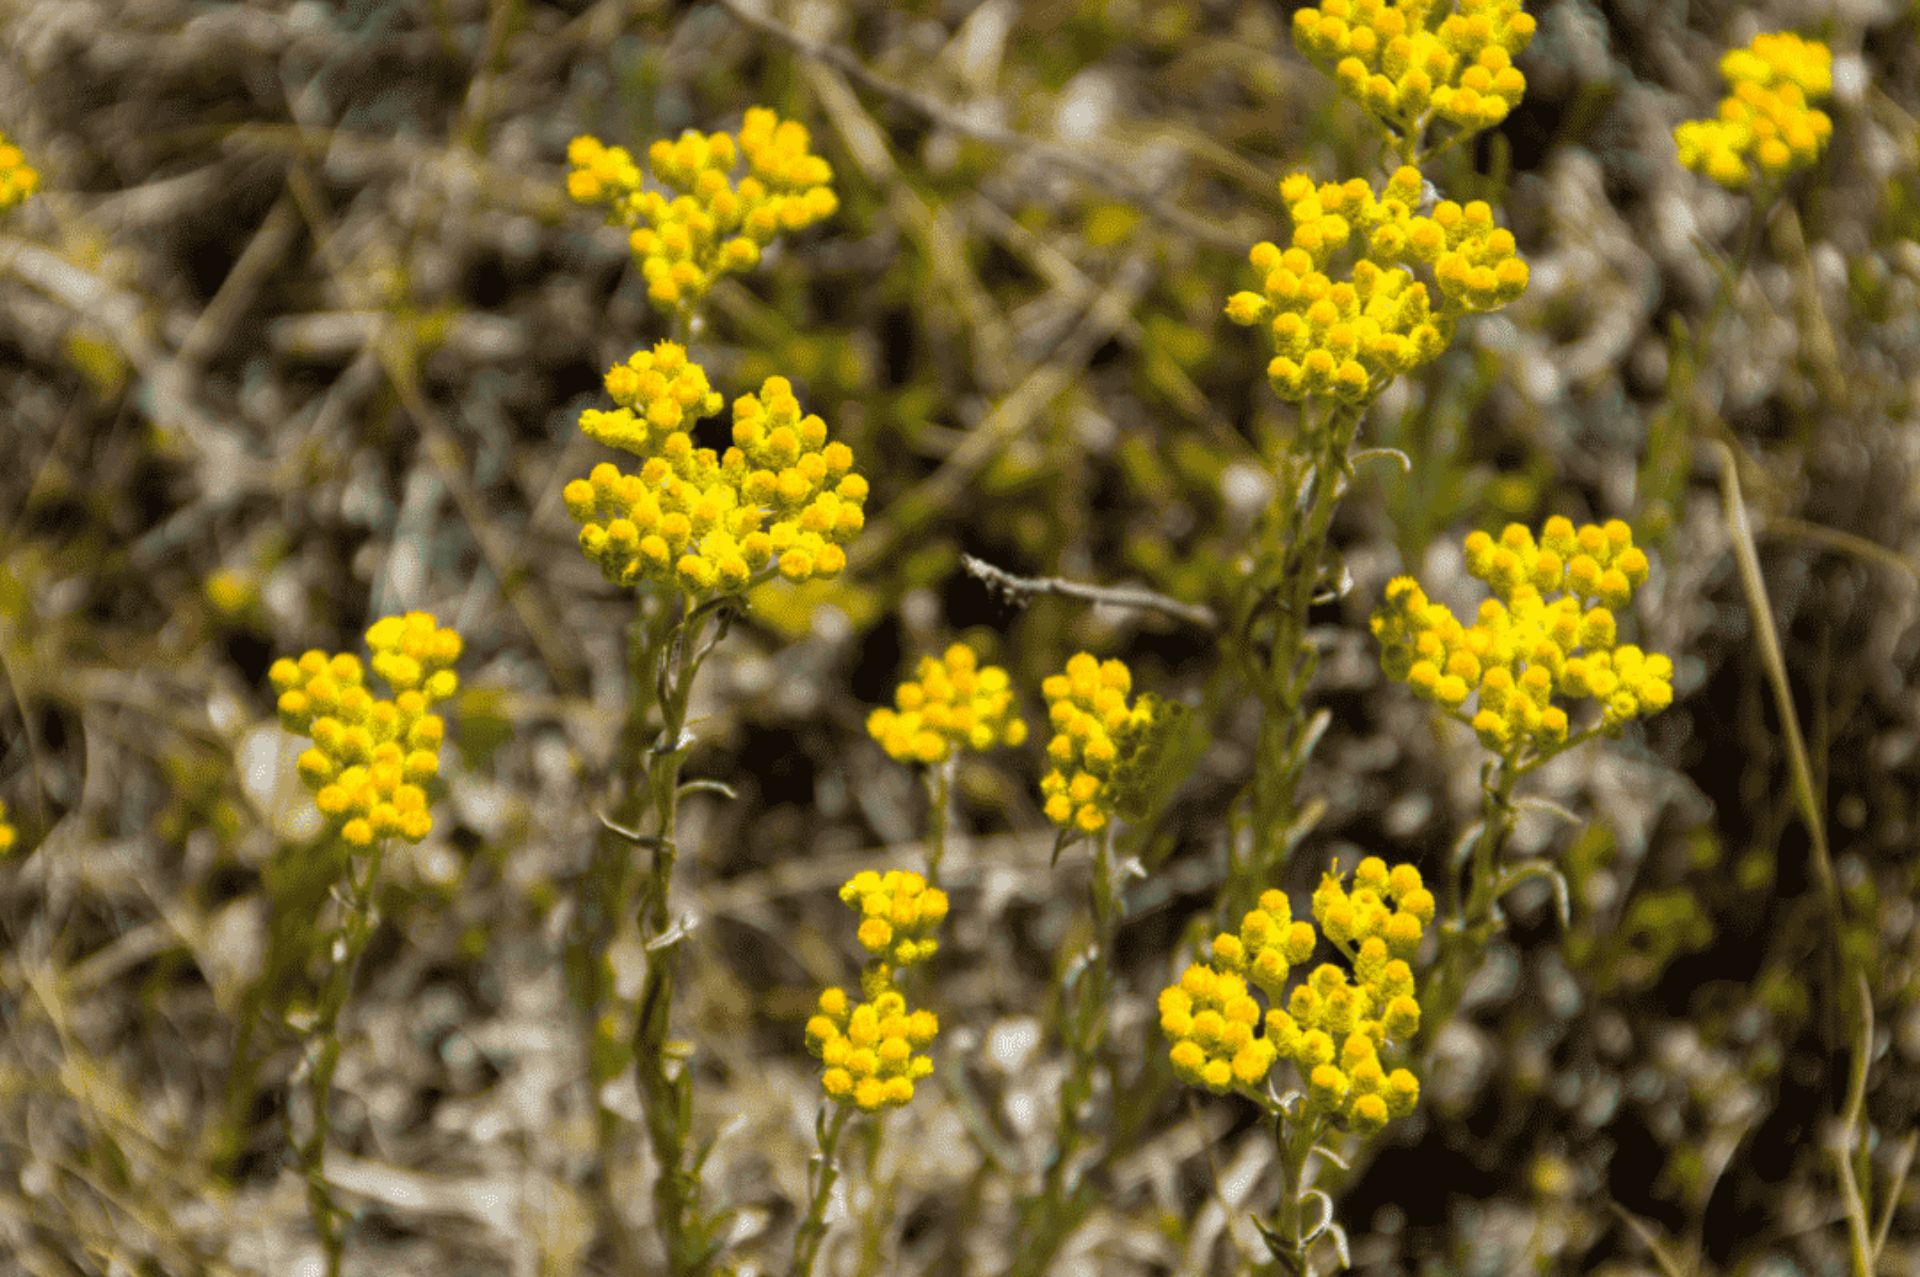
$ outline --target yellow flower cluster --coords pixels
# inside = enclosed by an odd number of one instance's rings
[[[628,151],[584,135],[569,143],[568,192],[579,203],[606,205],[611,222],[626,227],[652,301],[668,310],[700,299],[720,275],[752,269],[767,244],[782,230],[797,231],[832,214],[838,208],[829,162],[811,153],[808,129],[765,108],[751,108],[738,134],[686,131],[676,141],[658,140],[647,151],[647,174],[658,189],[648,189],[640,168]],[[734,174],[743,157],[747,172],[736,180]]]
[[[5,210],[23,202],[39,188],[40,173],[26,162],[23,152],[7,138],[4,132],[0,132],[0,210]]]
[[[840,899],[862,917],[857,937],[869,956],[861,981],[864,1000],[855,1004],[843,988],[826,988],[804,1030],[809,1051],[823,1062],[822,1087],[828,1098],[870,1112],[906,1104],[914,1097],[914,1083],[932,1073],[932,1060],[922,1052],[938,1034],[938,1020],[930,1010],[911,1010],[893,980],[896,969],[931,959],[938,946],[932,935],[949,910],[947,896],[914,871],[859,872],[840,889]]]
[[[719,396],[709,388],[705,372],[675,343],[663,342],[613,368],[605,379],[619,409],[583,413],[581,427],[591,438],[645,458],[638,475],[604,463],[563,490],[567,510],[581,524],[580,545],[610,581],[623,586],[651,579],[683,590],[692,596],[739,591],[775,572],[793,583],[838,574],[847,562],[842,546],[863,528],[867,481],[852,470],[853,456],[846,444],[827,441],[827,427],[819,415],[803,414],[787,378],[768,377],[758,392],[733,401],[733,445],[723,454],[694,445],[690,430],[699,418],[719,410]]]
[[[1720,72],[1730,91],[1721,101],[1717,118],[1686,121],[1675,127],[1674,136],[1681,164],[1731,189],[1749,187],[1763,178],[1774,181],[1815,162],[1832,133],[1832,119],[1812,105],[1832,92],[1832,54],[1828,45],[1783,32],[1757,35],[1747,48],[1728,51],[1720,61]]]
[[[378,699],[365,687],[365,671],[357,656],[309,650],[296,660],[281,657],[268,673],[279,694],[277,711],[286,730],[311,737],[314,745],[299,756],[298,771],[315,796],[315,806],[347,844],[362,848],[394,835],[418,843],[432,830],[425,783],[437,775],[445,722],[430,707],[454,695],[459,681],[451,667],[463,650],[460,635],[422,611],[378,620],[366,633],[371,669],[393,691],[392,699]]]
[[[4,801],[0,799],[0,856],[10,854],[16,846],[18,839],[17,830],[8,818],[8,808]]]
[[[660,454],[673,434],[690,432],[699,420],[719,414],[724,398],[711,388],[704,368],[689,359],[684,345],[662,340],[651,350],[634,352],[626,362],[614,365],[604,377],[605,388],[618,406],[613,411],[586,409],[578,422],[583,433],[596,442],[646,458]]]
[[[868,1113],[904,1105],[914,1097],[914,1083],[932,1073],[932,1059],[922,1052],[938,1034],[938,1018],[927,1009],[909,1011],[904,997],[896,988],[886,987],[869,1000],[853,1003],[844,989],[832,986],[821,993],[817,1010],[805,1026],[807,1047],[825,1066],[820,1079],[824,1093],[836,1102],[849,1103]]]
[[[840,899],[862,917],[856,937],[874,962],[890,968],[910,966],[930,959],[939,947],[933,934],[947,915],[949,899],[941,889],[929,887],[923,875],[912,871],[888,870],[884,874],[862,870],[840,888]]]
[[[1292,1062],[1307,1085],[1308,1105],[1364,1135],[1412,1111],[1420,1092],[1416,1076],[1404,1067],[1388,1070],[1383,1062],[1417,1033],[1421,1014],[1409,960],[1434,914],[1434,902],[1415,867],[1368,857],[1356,868],[1350,893],[1335,865],[1313,896],[1313,910],[1322,932],[1350,958],[1354,975],[1334,963],[1321,963],[1280,1003],[1292,970],[1310,960],[1319,939],[1311,923],[1294,919],[1285,893],[1267,890],[1236,933],[1221,933],[1213,939],[1210,964],[1193,963],[1159,998],[1160,1026],[1171,1042],[1170,1061],[1181,1080],[1218,1092],[1258,1087],[1278,1059]],[[1265,996],[1270,1006],[1263,1013],[1254,989]]]
[[[1173,1042],[1169,1055],[1177,1075],[1185,1082],[1223,1093],[1234,1085],[1255,1086],[1267,1076],[1278,1053],[1271,1039],[1257,1034],[1263,1014],[1244,977],[1196,962],[1188,967],[1178,983],[1163,990],[1158,1001],[1162,1030]]]
[[[1371,624],[1386,673],[1472,726],[1486,747],[1512,760],[1554,753],[1569,740],[1569,714],[1554,699],[1590,699],[1602,705],[1601,728],[1611,729],[1671,704],[1673,664],[1666,656],[1618,642],[1616,614],[1648,576],[1649,562],[1623,521],[1576,527],[1562,516],[1547,521],[1538,540],[1523,525],[1508,524],[1498,539],[1479,531],[1465,539],[1467,569],[1492,590],[1471,627],[1463,625],[1444,604],[1431,602],[1412,577],[1395,578]]]
[[[1523,97],[1527,82],[1512,60],[1529,45],[1537,25],[1518,0],[1459,0],[1458,4],[1425,0],[1324,0],[1317,6],[1296,10],[1292,26],[1295,46],[1389,128],[1417,138],[1432,118],[1444,119],[1470,133],[1499,124]]]
[[[1050,676],[1042,683],[1054,734],[1046,749],[1053,766],[1042,780],[1045,813],[1054,824],[1092,834],[1103,828],[1115,813],[1126,814],[1130,792],[1139,789],[1137,773],[1155,717],[1158,702],[1146,696],[1130,706],[1131,672],[1122,661],[1111,659],[1102,662],[1084,651],[1069,659],[1064,673]]]
[[[939,657],[922,657],[915,678],[898,685],[894,708],[876,708],[866,721],[869,733],[897,762],[942,763],[960,749],[983,752],[1001,745],[1017,747],[1027,739],[1027,724],[1018,714],[1006,669],[979,665],[977,652],[964,643],[954,643]]]
[[[1228,317],[1241,325],[1266,324],[1276,350],[1267,372],[1276,392],[1290,402],[1321,394],[1360,404],[1380,392],[1391,378],[1431,361],[1447,347],[1458,315],[1498,310],[1524,293],[1530,274],[1510,231],[1496,226],[1488,203],[1441,201],[1423,215],[1423,180],[1417,169],[1403,165],[1377,193],[1363,179],[1317,185],[1305,174],[1292,174],[1279,185],[1294,224],[1289,248],[1266,242],[1255,245],[1248,258],[1262,276],[1261,291],[1236,293],[1225,306]],[[1335,279],[1331,264],[1344,251],[1354,259],[1347,278]],[[1415,273],[1416,266],[1429,268],[1439,297]]]

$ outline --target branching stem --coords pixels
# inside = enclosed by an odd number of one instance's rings
[[[1056,596],[1129,609],[1156,612],[1208,631],[1218,630],[1219,621],[1212,609],[1203,605],[1186,603],[1144,588],[1098,586],[1060,578],[1019,576],[969,554],[963,554],[962,563],[968,573],[979,579],[995,592],[1012,599],[1024,600],[1040,596]]]

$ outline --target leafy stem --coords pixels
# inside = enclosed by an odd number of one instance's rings
[[[697,672],[726,630],[731,614],[728,600],[696,606],[683,599],[681,621],[669,631],[656,654],[654,681],[662,724],[646,763],[647,833],[641,840],[652,849],[652,861],[642,887],[639,909],[640,939],[647,959],[632,1028],[631,1055],[657,1171],[653,1191],[655,1223],[667,1254],[669,1271],[677,1277],[705,1272],[718,1248],[700,1208],[699,1167],[687,1159],[692,1115],[692,1079],[686,1066],[672,1067],[671,1012],[676,986],[675,965],[684,931],[673,928],[670,911],[671,882],[678,855],[676,834],[681,769],[692,743],[685,727],[688,709]],[[706,626],[717,618],[716,633],[707,640]]]
[[[881,1182],[881,1153],[883,1145],[884,1123],[877,1114],[875,1119],[865,1125],[863,1155],[864,1173],[869,1189],[869,1201],[863,1214],[861,1244],[856,1274],[860,1277],[869,1277],[882,1271],[885,1247],[897,1189],[897,1181]]]
[[[330,1134],[330,1092],[342,1051],[338,1025],[366,947],[378,923],[373,891],[385,849],[385,842],[376,842],[364,857],[348,854],[340,925],[328,939],[327,954],[330,967],[308,1038],[309,1062],[306,1081],[312,1124],[307,1139],[297,1142],[297,1152],[307,1183],[309,1212],[322,1245],[328,1277],[339,1277],[345,1249],[345,1223],[325,1175],[325,1153]]]
[[[677,594],[641,594],[628,643],[629,703],[619,747],[613,815],[604,816],[579,901],[581,917],[568,951],[568,972],[590,1065],[598,1152],[589,1187],[622,1266],[639,1268],[639,1246],[625,1223],[612,1183],[612,1169],[622,1161],[620,1116],[602,1100],[602,1090],[628,1067],[633,1068],[658,1171],[653,1194],[656,1226],[673,1274],[701,1273],[713,1257],[698,1206],[698,1171],[688,1165],[687,1144],[691,1126],[690,1078],[669,1064],[675,957],[681,937],[670,917],[671,880],[679,853],[675,833],[682,786],[679,773],[692,743],[687,732],[687,711],[698,671],[726,629],[732,604],[727,598],[698,605]],[[616,987],[611,954],[622,939],[645,953],[645,970],[637,998],[626,1003]],[[643,867],[634,854],[636,846],[651,853]]]
[[[1221,906],[1230,916],[1244,910],[1278,870],[1286,854],[1297,813],[1298,783],[1316,734],[1306,699],[1318,663],[1308,635],[1308,616],[1322,589],[1327,540],[1337,507],[1351,473],[1349,456],[1365,406],[1335,403],[1324,422],[1307,425],[1308,451],[1284,451],[1274,465],[1275,495],[1253,568],[1240,586],[1230,631],[1243,676],[1262,701],[1253,772],[1247,791],[1251,815],[1251,852],[1245,860],[1233,858]]]
[[[650,793],[644,774],[658,698],[657,671],[669,638],[685,614],[679,597],[639,593],[627,640],[628,701],[610,784],[611,814],[603,816],[576,902],[580,918],[570,934],[567,955],[568,981],[589,1066],[590,1099],[595,1116],[596,1155],[586,1185],[600,1215],[602,1232],[608,1237],[623,1267],[639,1267],[639,1253],[615,1198],[611,1176],[624,1157],[619,1145],[622,1120],[602,1099],[603,1088],[624,1069],[611,956],[616,940],[632,932],[637,884],[631,832],[641,819]]]
[[[1261,1268],[1262,1273],[1283,1273],[1295,1277],[1316,1277],[1312,1254],[1316,1242],[1331,1230],[1344,1251],[1344,1236],[1333,1221],[1326,1193],[1308,1187],[1307,1166],[1327,1125],[1324,1113],[1307,1114],[1305,1104],[1296,1095],[1291,1115],[1286,1101],[1267,1095],[1258,1096],[1273,1123],[1277,1160],[1282,1175],[1281,1196],[1272,1225],[1257,1223],[1274,1262]],[[1321,1208],[1320,1218],[1310,1222],[1308,1211],[1315,1204]]]
[[[1111,823],[1092,836],[1093,857],[1090,891],[1093,934],[1089,948],[1067,968],[1060,993],[1060,1010],[1069,1058],[1059,1097],[1056,1144],[1038,1196],[1027,1203],[1023,1216],[1019,1252],[1012,1269],[1012,1277],[1038,1277],[1091,1203],[1087,1183],[1068,1183],[1083,1145],[1088,1122],[1083,1111],[1092,1096],[1107,1025],[1113,985],[1112,955],[1119,922],[1117,886],[1113,866]]]
[[[815,1124],[818,1150],[809,1167],[809,1207],[795,1235],[790,1271],[794,1277],[810,1277],[826,1230],[825,1216],[832,1189],[840,1174],[836,1159],[842,1134],[852,1111],[847,1106],[829,1101],[831,1117],[824,1110]]]
[[[1495,903],[1506,886],[1499,878],[1498,866],[1518,816],[1512,793],[1519,777],[1537,763],[1521,763],[1504,754],[1482,767],[1482,814],[1466,850],[1467,867],[1464,900],[1457,856],[1445,874],[1450,915],[1439,929],[1440,956],[1430,990],[1423,994],[1422,1038],[1428,1038],[1450,1019],[1462,996],[1474,963],[1496,929]]]

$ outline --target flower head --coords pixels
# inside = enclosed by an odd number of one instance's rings
[[[934,934],[948,912],[949,900],[943,891],[929,886],[923,876],[913,871],[889,870],[882,874],[870,870],[858,873],[839,890],[840,899],[861,917],[857,938],[873,960],[895,967],[907,967],[931,958],[939,946]]]
[[[432,828],[425,783],[438,774],[444,723],[430,708],[458,691],[458,678],[451,668],[463,650],[460,636],[423,611],[378,620],[366,633],[372,671],[391,688],[392,699],[378,699],[365,685],[365,669],[357,656],[310,650],[297,659],[280,658],[268,674],[279,693],[278,710],[284,728],[314,741],[299,757],[298,770],[331,828],[349,845],[360,848],[395,835],[417,844]]]
[[[1006,669],[996,666],[981,666],[973,647],[955,642],[939,657],[922,657],[914,678],[898,685],[894,708],[875,708],[867,722],[869,734],[897,761],[934,764],[946,761],[958,750],[968,749],[983,752],[1001,745],[1018,746],[1027,739],[1027,725],[1019,715]]]
[[[948,912],[948,897],[914,871],[860,871],[840,888],[839,899],[861,917],[856,937],[869,955],[860,985],[865,1000],[855,1005],[841,987],[826,988],[806,1028],[807,1047],[824,1065],[821,1084],[829,1099],[870,1112],[910,1102],[915,1082],[932,1072],[932,1061],[923,1052],[938,1032],[938,1021],[930,1010],[910,1010],[895,982],[898,969],[931,959],[938,947],[933,935]]]
[[[1202,964],[1189,965],[1179,982],[1163,990],[1158,1001],[1162,1028],[1173,1043],[1169,1056],[1180,1079],[1222,1093],[1238,1084],[1251,1087],[1265,1078],[1276,1057],[1275,1043],[1260,1034],[1261,1010],[1243,977]]]
[[[1249,261],[1261,273],[1261,291],[1234,294],[1225,313],[1237,324],[1266,326],[1275,352],[1267,373],[1276,393],[1291,402],[1318,395],[1361,404],[1379,393],[1392,378],[1432,361],[1449,345],[1458,317],[1500,309],[1524,293],[1530,274],[1510,231],[1496,226],[1489,204],[1440,201],[1425,213],[1424,181],[1417,169],[1403,165],[1377,191],[1362,179],[1316,185],[1305,173],[1289,176],[1279,186],[1294,223],[1288,248],[1264,241],[1250,250]]]
[[[710,387],[704,367],[690,360],[684,345],[662,340],[650,350],[638,351],[606,373],[603,384],[617,406],[614,410],[587,409],[580,416],[581,431],[594,441],[645,458],[659,454],[674,433],[690,433],[699,420],[720,413],[724,398]]]
[[[40,174],[26,160],[20,148],[12,143],[4,132],[0,132],[0,210],[5,210],[23,202],[39,188]]]
[[[1467,570],[1492,590],[1471,625],[1463,625],[1445,605],[1432,602],[1412,577],[1394,579],[1371,623],[1386,673],[1473,727],[1486,747],[1513,760],[1554,753],[1568,742],[1572,722],[1563,701],[1593,700],[1602,707],[1598,726],[1608,730],[1665,708],[1673,701],[1671,659],[1619,641],[1617,615],[1648,576],[1649,562],[1623,521],[1577,527],[1563,517],[1548,519],[1538,538],[1522,525],[1508,524],[1498,539],[1477,531],[1465,540]]]
[[[781,230],[797,231],[832,214],[838,207],[829,163],[810,151],[811,138],[805,127],[758,106],[747,111],[739,133],[686,131],[676,140],[657,140],[647,150],[645,175],[628,150],[582,135],[569,144],[568,193],[578,202],[605,206],[610,222],[625,227],[654,305],[669,310],[703,297],[720,275],[752,269],[766,247]]]
[[[18,840],[17,830],[10,820],[6,803],[0,799],[0,856],[9,855],[14,849]]]
[[[1458,4],[1435,4],[1430,0],[1326,0],[1296,11],[1293,20],[1294,45],[1388,129],[1404,136],[1419,137],[1431,120],[1442,119],[1469,133],[1499,124],[1518,103],[1526,89],[1526,79],[1512,61],[1530,44],[1537,25],[1518,0],[1459,0]]]
[[[903,1105],[913,1099],[915,1082],[932,1073],[932,1060],[923,1052],[939,1032],[938,1018],[929,1010],[910,1010],[903,994],[890,986],[855,1004],[844,989],[833,987],[822,992],[815,1014],[808,1020],[805,1031],[808,1050],[823,1063],[821,1086],[828,1098],[870,1113]]]
[[[1413,1110],[1419,1082],[1406,1067],[1387,1068],[1418,1031],[1420,1012],[1410,960],[1435,906],[1415,867],[1368,857],[1354,870],[1351,890],[1336,864],[1314,895],[1313,911],[1323,933],[1351,958],[1351,969],[1329,962],[1315,966],[1283,999],[1292,976],[1310,960],[1320,939],[1312,923],[1294,919],[1285,893],[1269,889],[1235,932],[1222,932],[1212,942],[1210,963],[1194,963],[1159,996],[1160,1021],[1175,1072],[1183,1081],[1219,1092],[1252,1091],[1280,1060],[1292,1062],[1306,1087],[1309,1105],[1364,1135]]]
[[[1832,53],[1826,44],[1782,32],[1758,34],[1747,48],[1730,50],[1720,61],[1720,72],[1729,89],[1716,118],[1684,121],[1673,130],[1680,163],[1732,190],[1780,179],[1815,162],[1832,134],[1832,119],[1811,104],[1825,99],[1832,92]]]
[[[793,583],[836,575],[847,563],[843,545],[863,528],[867,482],[853,470],[853,455],[844,443],[828,441],[825,421],[802,410],[786,377],[768,377],[757,392],[733,401],[733,445],[723,453],[695,446],[690,432],[698,418],[718,411],[720,397],[709,389],[705,372],[675,343],[664,342],[610,370],[606,381],[619,409],[583,413],[581,427],[592,438],[644,458],[638,474],[604,463],[565,486],[564,503],[581,526],[578,543],[610,581],[623,586],[653,580],[698,597],[737,592],[776,573]]]
[[[1083,651],[1069,660],[1063,673],[1048,677],[1042,684],[1054,733],[1046,749],[1053,766],[1042,780],[1046,816],[1057,825],[1090,834],[1103,829],[1113,815],[1135,816],[1137,803],[1144,797],[1155,749],[1165,734],[1154,729],[1165,724],[1164,704],[1150,695],[1131,702],[1132,674],[1123,662],[1111,659],[1102,661]]]

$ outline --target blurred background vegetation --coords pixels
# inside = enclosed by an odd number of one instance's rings
[[[870,524],[839,583],[761,590],[702,681],[692,774],[734,787],[686,804],[681,908],[699,919],[681,1004],[699,1078],[711,1197],[738,1205],[734,1260],[776,1268],[803,1195],[817,1089],[800,1031],[815,992],[851,963],[832,888],[858,867],[918,863],[923,796],[861,729],[912,658],[962,633],[1031,688],[1079,646],[1132,661],[1139,686],[1204,707],[1208,733],[1132,884],[1114,1041],[1135,1141],[1096,1167],[1102,1202],[1057,1273],[1230,1272],[1256,1245],[1243,1214],[1273,1198],[1270,1138],[1245,1109],[1173,1088],[1149,1007],[1224,873],[1220,810],[1247,778],[1252,730],[1204,632],[1146,612],[996,597],[960,561],[1214,600],[1267,497],[1254,443],[1290,412],[1264,385],[1262,343],[1222,319],[1249,245],[1282,229],[1277,177],[1373,175],[1379,162],[1357,110],[1290,48],[1289,4],[1254,0],[810,0],[677,4],[629,0],[0,0],[0,125],[45,173],[43,192],[0,225],[0,790],[23,835],[0,875],[0,1270],[37,1274],[299,1273],[315,1252],[281,1114],[325,879],[264,672],[276,654],[348,646],[375,616],[424,606],[468,636],[435,836],[389,859],[380,927],[349,1017],[331,1170],[356,1213],[353,1271],[384,1274],[609,1273],[579,1181],[593,1134],[559,963],[621,719],[626,601],[577,553],[559,489],[600,457],[573,425],[608,364],[664,335],[616,233],[563,197],[564,146],[581,131],[634,146],[767,104],[807,122],[836,171],[843,212],[716,290],[699,356],[729,389],[787,374],[871,477]],[[1908,1157],[1920,1099],[1920,123],[1920,4],[1543,0],[1521,108],[1438,167],[1447,196],[1492,198],[1534,269],[1529,294],[1381,400],[1362,436],[1412,460],[1368,466],[1334,533],[1353,588],[1325,606],[1319,699],[1333,717],[1301,792],[1325,804],[1287,886],[1359,848],[1436,871],[1475,812],[1478,752],[1380,674],[1363,622],[1389,576],[1412,570],[1462,604],[1461,533],[1549,514],[1629,518],[1656,560],[1638,638],[1676,657],[1678,702],[1643,731],[1545,770],[1538,789],[1580,819],[1529,812],[1517,842],[1558,854],[1572,884],[1572,926],[1527,892],[1441,1049],[1421,1110],[1356,1161],[1338,1195],[1364,1273],[1654,1272],[1654,1245],[1702,1272],[1839,1273],[1844,1239],[1828,1148],[1853,1051],[1802,820],[1720,506],[1715,440],[1737,455],[1846,904],[1846,941],[1878,1011],[1865,1112],[1882,1185]],[[1014,1203],[1041,1168],[1060,1058],[1040,1027],[1085,865],[1050,866],[1033,748],[966,764],[949,877],[957,907],[928,995],[944,1021],[938,1086],[890,1120],[891,1231],[828,1241],[834,1272],[1002,1272]],[[1719,50],[1779,26],[1834,42],[1833,146],[1765,215],[1676,166],[1669,128],[1712,109]],[[1884,1272],[1920,1272],[1920,1201],[1911,1185],[1892,1216]],[[641,1219],[649,1171],[639,1144],[618,1177]]]

